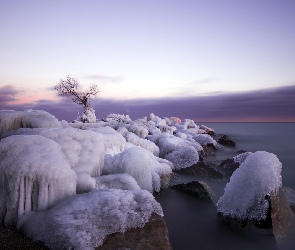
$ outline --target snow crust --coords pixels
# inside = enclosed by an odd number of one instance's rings
[[[217,145],[216,139],[215,141],[210,135],[206,134],[195,134],[197,135],[193,136],[193,139],[197,142],[201,144],[202,146],[206,146],[208,143],[212,143],[214,146],[218,146]]]
[[[10,111],[0,110],[0,137],[1,139],[3,133],[11,130],[15,130],[19,128],[61,128],[62,126],[60,122],[52,115],[47,112],[40,110],[36,110],[14,111]]]
[[[105,159],[105,165],[103,171],[104,175],[108,174],[127,173],[133,177],[141,188],[150,191],[148,192],[159,191],[161,186],[161,175],[170,175],[172,172],[171,165],[163,161],[156,157],[148,151],[140,147],[136,146],[130,148],[119,154],[113,156],[107,155]]]
[[[263,151],[257,151],[256,153],[250,154],[240,166],[232,175],[229,182],[226,186],[224,194],[219,200],[217,204],[217,210],[224,215],[240,219],[256,219],[258,220],[266,218],[266,212],[268,208],[268,203],[264,197],[272,192],[277,192],[282,184],[281,176],[282,164],[274,154]]]
[[[51,129],[35,128],[37,129],[26,129],[22,128],[15,131],[10,131],[10,133],[20,135],[40,135],[55,141],[61,146],[61,150],[65,155],[73,170],[77,173],[86,173],[92,176],[100,176],[104,164],[104,160],[105,150],[102,136],[92,131],[84,130],[79,130],[71,128]]]
[[[141,189],[135,179],[131,176],[128,174],[124,173],[122,174],[111,174],[94,178],[96,182],[95,185],[94,189],[98,190],[101,189],[113,189],[132,190],[137,190]]]
[[[76,174],[71,168],[65,156],[62,152],[60,145],[53,141],[42,136],[36,135],[15,135],[0,140],[0,175],[1,179],[0,186],[0,222],[7,226],[15,226],[17,222],[23,215],[32,211],[39,211],[47,209],[52,206],[58,201],[68,196],[76,194]]]
[[[105,236],[116,232],[124,232],[131,228],[143,227],[150,217],[153,212],[163,216],[163,213],[160,204],[156,202],[152,194],[144,190],[131,190],[105,189],[69,197],[62,201],[50,210],[33,214],[21,227],[21,231],[27,236],[36,241],[43,241],[45,245],[52,249],[66,249],[89,250],[102,245]]]
[[[242,153],[234,157],[233,158],[234,162],[237,163],[242,164],[247,158],[249,156],[253,153],[251,152],[244,152],[246,153]]]

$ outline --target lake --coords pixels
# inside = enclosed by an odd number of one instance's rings
[[[155,195],[157,200],[162,206],[164,213],[164,219],[168,228],[170,241],[174,250],[215,249],[236,249],[243,250],[249,249],[253,250],[264,249],[270,250],[277,249],[275,238],[271,235],[256,234],[234,229],[225,224],[218,219],[216,209],[213,203],[202,201],[174,189],[168,188]],[[257,151],[266,151],[276,154],[283,166],[282,175],[283,186],[287,186],[295,190],[295,128],[295,123],[196,123],[199,125],[203,124],[214,129],[216,134],[227,134],[230,138],[236,142],[236,147],[225,152],[221,151],[215,156],[206,160],[219,160],[228,158],[238,154],[237,151],[242,150],[254,152]],[[226,182],[215,181],[199,176],[194,176],[182,174],[171,181],[171,185],[188,182],[194,180],[203,180],[208,184],[219,197],[223,194]]]

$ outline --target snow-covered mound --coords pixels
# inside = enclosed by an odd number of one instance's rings
[[[143,227],[150,217],[153,212],[163,216],[163,213],[160,204],[156,202],[152,194],[144,190],[128,190],[106,189],[91,192],[86,194],[77,195],[67,198],[48,211],[35,213],[21,224],[19,226],[24,234],[36,241],[43,241],[45,245],[52,249],[66,249],[89,250],[102,245],[105,236],[116,232],[124,232],[131,228]]]
[[[150,191],[148,192],[158,191],[160,190],[161,182],[161,175],[169,175],[172,173],[171,166],[165,162],[160,160],[148,151],[140,147],[136,146],[130,148],[119,154],[113,156],[107,155],[105,159],[105,165],[103,170],[103,174],[108,174],[127,173],[133,177],[141,188]]]
[[[47,209],[53,205],[59,200],[63,199],[68,196],[76,194],[76,174],[72,169],[61,149],[60,145],[53,141],[42,136],[36,135],[16,135],[0,140],[0,174],[1,178],[0,185],[0,222],[7,226],[15,226],[17,222],[23,215],[32,211],[39,211]]]
[[[55,141],[61,146],[62,151],[65,155],[73,170],[77,173],[81,172],[86,173],[92,176],[100,176],[104,163],[105,150],[102,137],[98,134],[92,131],[77,130],[72,128],[52,129],[44,129],[40,128],[32,129],[23,129],[25,128],[14,131],[11,131],[6,134],[29,135],[40,135]],[[119,136],[121,135],[117,133]]]
[[[158,140],[158,145],[160,149],[160,157],[164,158],[170,161],[174,164],[175,169],[180,170],[178,169],[189,167],[195,164],[199,161],[199,156],[198,151],[199,151],[203,150],[202,146],[198,143],[197,142],[193,142],[177,137],[171,135],[168,137],[163,137]]]
[[[0,110],[0,137],[1,139],[3,133],[11,130],[15,130],[19,128],[62,128],[62,126],[60,122],[52,115],[44,111],[40,110],[36,110],[14,111],[10,111]]]
[[[126,148],[126,139],[119,133],[112,128],[108,126],[104,126],[106,127],[92,128],[87,128],[87,130],[89,130],[93,131],[97,133],[101,136],[105,149],[105,153],[107,154],[114,155],[123,152]]]
[[[232,175],[229,182],[226,186],[224,195],[219,200],[217,204],[217,210],[224,215],[239,219],[255,219],[260,220],[266,218],[266,212],[269,205],[265,197],[272,192],[276,192],[281,187],[282,183],[281,176],[282,164],[274,154],[262,151],[259,151],[249,155],[246,159]]]
[[[233,158],[234,162],[237,163],[242,164],[247,158],[249,156],[253,153],[251,152],[244,152],[246,153],[242,153],[234,157]]]
[[[135,145],[140,146],[145,149],[149,151],[155,155],[155,156],[159,156],[159,149],[157,145],[151,141],[139,137],[135,134],[131,132],[130,132],[124,127],[120,127],[118,130],[119,133],[122,134],[127,141]]]
[[[206,134],[195,134],[197,135],[193,136],[193,139],[197,142],[201,144],[202,146],[206,146],[207,144],[211,143],[215,146],[217,146],[217,144],[216,140],[213,139],[210,135]]]

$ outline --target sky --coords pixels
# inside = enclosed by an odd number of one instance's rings
[[[128,114],[133,118],[143,117],[151,112],[161,116],[174,116],[204,121],[295,121],[295,69],[295,0],[225,0],[221,1],[213,0],[151,0],[147,1],[135,0],[71,0],[49,1],[11,0],[0,2],[0,109],[43,109],[53,114],[59,119],[72,120],[81,109],[78,105],[67,102],[54,91],[54,86],[68,75],[78,79],[83,89],[90,84],[97,84],[101,91],[98,99],[92,101],[98,119],[104,117],[109,113],[121,113]]]

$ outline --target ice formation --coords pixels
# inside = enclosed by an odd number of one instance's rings
[[[141,189],[135,179],[131,176],[128,174],[125,173],[121,174],[111,174],[93,178],[96,180],[95,186],[94,188],[95,190],[104,189],[113,189],[132,190],[137,190]]]
[[[158,145],[160,149],[160,157],[166,159],[170,161],[174,164],[175,169],[180,170],[178,169],[189,167],[195,164],[199,161],[199,156],[198,151],[200,151],[204,149],[202,147],[199,143],[186,140],[170,135],[170,137],[166,137],[162,138],[158,141]]]
[[[36,110],[14,111],[10,111],[0,110],[0,137],[1,139],[3,133],[11,130],[15,130],[19,128],[61,128],[62,126],[60,122],[52,115],[44,111],[40,110]]]
[[[90,130],[95,132],[99,134],[100,135],[105,148],[105,153],[107,154],[114,155],[123,152],[126,148],[126,139],[119,133],[112,128],[107,126],[103,127],[95,128],[87,128],[87,130]]]
[[[76,174],[71,168],[65,156],[62,152],[61,147],[54,141],[38,135],[15,135],[0,140],[0,174],[1,178],[0,187],[0,222],[7,226],[15,226],[17,222],[23,215],[32,211],[39,211],[44,210],[50,207],[60,200],[68,196],[76,194]]]
[[[50,210],[33,214],[30,218],[21,225],[21,230],[26,236],[31,238],[36,241],[43,241],[45,245],[52,249],[66,249],[89,250],[102,245],[105,236],[116,232],[124,232],[132,228],[143,227],[150,217],[153,212],[163,216],[163,213],[160,204],[156,202],[152,194],[144,190],[131,190],[105,189],[69,197],[59,203]]]
[[[212,143],[214,146],[218,146],[217,145],[216,139],[215,141],[210,135],[206,134],[195,134],[197,135],[193,136],[193,139],[197,142],[201,144],[202,146],[206,146],[208,143]]]
[[[144,127],[140,126],[135,122],[131,122],[130,124],[126,126],[126,129],[130,132],[134,133],[135,134],[139,137],[141,138],[145,138],[148,135],[149,131]]]
[[[140,147],[136,146],[128,149],[123,152],[112,157],[109,155],[106,156],[105,161],[105,165],[103,170],[103,174],[108,174],[127,173],[133,177],[141,188],[150,191],[148,192],[159,191],[161,184],[161,176],[158,174],[163,174],[170,175],[172,172],[170,165],[160,160],[148,151]]]
[[[80,194],[89,192],[95,189],[96,184],[96,180],[88,174],[84,173],[77,173],[77,181],[76,190],[77,194]]]
[[[247,158],[249,156],[253,153],[251,152],[244,152],[246,153],[242,153],[234,157],[233,158],[234,162],[237,163],[242,164]]]
[[[155,156],[159,156],[159,149],[157,145],[151,141],[139,137],[135,134],[130,132],[124,127],[120,127],[118,130],[119,133],[122,134],[127,141],[135,145],[140,146],[145,149],[149,151],[155,155]]]
[[[255,219],[260,220],[266,218],[266,212],[268,208],[268,203],[265,199],[265,196],[273,192],[277,192],[278,188],[280,188],[282,184],[281,175],[282,164],[274,154],[262,151],[257,151],[249,156],[232,175],[229,182],[226,186],[224,194],[219,200],[217,204],[217,210],[224,215],[240,219]]]
[[[86,173],[92,176],[100,176],[104,162],[104,158],[105,152],[103,141],[101,136],[93,131],[89,131],[79,130],[71,128],[53,129],[44,129],[40,128],[32,129],[23,129],[25,128],[14,131],[11,131],[11,133],[21,135],[21,134],[30,135],[40,135],[47,138],[51,139],[58,143],[61,147],[62,151],[65,155],[73,170],[78,173],[81,172]]]
[[[130,115],[126,115],[114,114],[112,113],[108,115],[105,120],[109,122],[112,121],[126,123],[130,123],[132,121],[129,116]]]

